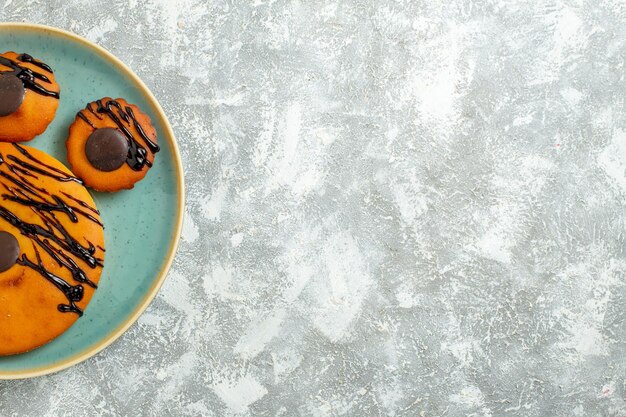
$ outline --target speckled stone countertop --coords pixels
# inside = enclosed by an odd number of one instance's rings
[[[188,192],[186,220],[181,246],[169,278],[156,301],[124,337],[100,355],[60,374],[27,381],[0,382],[0,415],[5,416],[504,416],[626,416],[626,3],[620,0],[438,1],[357,0],[353,1],[66,0],[38,1],[5,0],[0,6],[0,20],[41,23],[68,29],[106,47],[136,71],[160,100],[177,134],[185,165]]]

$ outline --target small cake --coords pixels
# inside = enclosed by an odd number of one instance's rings
[[[0,141],[13,142],[30,141],[36,136],[44,132],[54,118],[59,102],[60,89],[49,66],[27,54],[18,54],[14,52],[6,52],[0,55]]]
[[[97,287],[104,263],[104,235],[100,216],[89,193],[80,180],[58,161],[44,152],[16,144],[0,143],[0,268],[0,356],[22,353],[36,348],[50,341],[66,331],[82,315]]]
[[[69,135],[66,143],[68,154],[68,160],[74,173],[84,181],[85,185],[96,190],[112,192],[120,190],[133,188],[134,184],[143,179],[153,164],[155,155],[160,149],[157,144],[155,128],[151,124],[150,118],[134,105],[121,98],[113,99],[106,97],[89,104],[79,112],[69,129]]]

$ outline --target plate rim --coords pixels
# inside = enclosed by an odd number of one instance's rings
[[[22,371],[0,371],[0,380],[10,380],[34,378],[55,373],[71,367],[92,357],[101,352],[121,337],[139,318],[156,297],[167,276],[172,264],[178,248],[182,231],[184,212],[185,192],[184,173],[180,153],[174,132],[161,106],[154,95],[140,78],[135,74],[133,70],[110,52],[101,46],[67,30],[40,24],[20,22],[0,22],[0,30],[12,29],[29,30],[68,39],[81,44],[108,61],[132,80],[154,109],[156,118],[161,122],[164,127],[166,139],[170,142],[174,164],[174,171],[178,188],[177,199],[177,209],[174,232],[171,239],[167,256],[152,286],[139,305],[125,321],[101,341],[87,348],[83,351],[61,362]]]

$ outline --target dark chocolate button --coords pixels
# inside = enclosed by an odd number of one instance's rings
[[[15,112],[20,106],[24,100],[25,90],[22,80],[12,74],[0,74],[0,116],[6,116]]]
[[[12,267],[16,262],[19,256],[20,252],[19,244],[15,236],[10,233],[4,231],[0,231],[0,273],[4,272]]]
[[[128,156],[129,146],[128,141],[120,130],[113,128],[98,128],[89,137],[86,143],[85,150],[88,161],[97,169],[101,171],[108,172],[113,171],[121,167],[126,161]]]

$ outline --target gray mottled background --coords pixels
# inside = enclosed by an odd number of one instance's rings
[[[0,10],[1,20],[43,23],[67,29],[98,42],[130,65],[156,94],[174,126],[184,158],[188,196],[184,233],[177,259],[162,292],[140,321],[118,342],[97,357],[60,374],[33,380],[0,383],[1,416],[315,416],[626,416],[626,79],[626,1],[551,1],[233,0],[30,1],[6,0]]]

